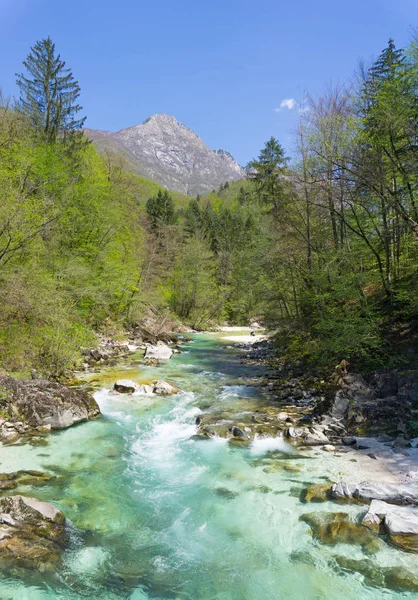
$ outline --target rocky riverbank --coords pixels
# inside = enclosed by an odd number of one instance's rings
[[[368,379],[345,373],[330,384],[312,376],[285,376],[272,366],[275,356],[274,347],[267,341],[249,344],[247,337],[240,356],[223,346],[217,356],[226,358],[225,366],[215,358],[215,368],[228,371],[227,360],[235,364],[232,377],[218,372],[210,373],[204,388],[205,399],[187,424],[189,452],[193,446],[213,448],[211,444],[199,442],[213,438],[225,438],[231,447],[249,449],[236,454],[251,457],[252,466],[272,481],[245,484],[242,491],[228,482],[216,487],[216,494],[223,498],[237,498],[247,490],[265,494],[285,493],[271,487],[277,477],[290,478],[285,492],[296,497],[299,508],[298,519],[306,503],[324,502],[325,511],[305,510],[301,523],[317,542],[332,547],[340,543],[348,543],[370,557],[364,564],[337,554],[331,557],[338,569],[361,573],[373,585],[381,585],[391,589],[418,590],[418,579],[409,570],[396,573],[376,562],[374,554],[379,548],[392,546],[401,552],[417,553],[418,517],[416,510],[418,494],[414,468],[413,448],[394,443],[401,435],[414,447],[414,439],[399,430],[400,425],[391,418],[391,427],[373,438],[351,428],[350,410],[358,406],[362,408],[385,394],[381,379]],[[156,405],[158,411],[171,402],[181,412],[186,410],[194,380],[204,374],[194,371],[193,379],[175,379],[185,375],[176,372],[180,365],[193,366],[188,361],[197,347],[196,357],[206,366],[205,352],[198,348],[199,340],[184,349],[179,339],[166,344],[161,340],[145,345],[141,353],[133,359],[121,357],[122,364],[115,370],[105,369],[107,386],[117,387],[106,392],[109,403],[125,410],[136,417]],[[40,439],[55,427],[68,426],[98,416],[81,389],[68,390],[76,399],[70,420],[67,412],[69,399],[60,384],[27,380],[19,383],[6,382],[2,407],[7,432],[13,426],[15,437],[6,440],[14,444]],[[61,473],[46,459],[47,463],[31,465],[33,470],[46,467],[46,471],[22,471],[0,475],[0,495],[38,496],[49,501],[60,484]],[[82,531],[92,525],[84,515],[92,492],[86,484],[80,503],[58,504]],[[177,428],[176,416],[170,427],[161,427],[157,416],[156,436],[150,446],[155,449],[169,442],[164,436]],[[105,461],[113,474],[112,462],[120,456],[118,448],[109,448],[92,468],[102,468]],[[207,402],[207,384],[212,376],[220,382],[215,402]],[[397,393],[402,396],[413,387],[412,382],[398,377]],[[160,369],[154,370],[145,354],[161,353]],[[53,559],[45,558],[45,569],[52,570],[60,564],[60,552]],[[43,570],[43,558],[38,561],[19,565],[24,568]],[[174,360],[170,358],[177,345],[179,350],[186,350],[183,364],[181,355]],[[74,453],[74,469],[78,470],[82,453]],[[152,378],[157,371],[175,385]],[[137,442],[147,446],[147,434],[140,434]],[[45,398],[39,406],[35,396]],[[26,469],[25,462],[14,468]],[[295,555],[291,561],[305,560]],[[108,418],[97,422],[105,426]],[[37,549],[38,540],[30,538]],[[314,473],[319,464],[320,476]],[[30,404],[34,410],[24,412]],[[0,568],[3,561],[0,547]],[[217,447],[229,447],[221,442]]]

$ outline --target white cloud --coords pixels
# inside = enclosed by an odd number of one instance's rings
[[[280,111],[285,108],[291,110],[295,109],[296,103],[295,99],[291,98],[287,98],[289,99],[283,99],[281,102],[279,107],[275,109],[277,113],[278,112]]]

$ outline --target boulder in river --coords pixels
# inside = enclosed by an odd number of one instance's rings
[[[170,359],[173,353],[172,349],[161,341],[160,341],[155,345],[150,345],[152,344],[147,345],[145,352],[145,359],[150,360],[166,360]]]
[[[154,394],[165,396],[172,395],[178,393],[180,390],[176,387],[164,381],[157,381],[154,385],[152,390]]]
[[[400,506],[394,505],[378,500],[373,500],[370,505],[368,512],[363,519],[362,523],[371,529],[378,531],[381,524],[389,535],[389,541],[397,547],[408,552],[413,552],[418,553],[418,506]]]
[[[378,551],[380,545],[380,541],[377,535],[369,529],[363,525],[351,522],[347,513],[337,513],[316,512],[303,515],[299,518],[311,527],[314,537],[323,543],[332,546],[343,543],[360,545],[367,554],[372,554]]]
[[[325,502],[331,499],[331,483],[317,483],[310,485],[302,491],[301,496],[301,502]]]
[[[236,438],[248,438],[248,436],[247,432],[243,431],[240,427],[236,426],[232,426],[229,430],[233,437]]]
[[[60,566],[61,557],[65,544],[65,518],[63,513],[52,505],[32,498],[17,495],[8,497],[0,498],[0,563],[7,567],[19,567],[43,572],[48,571],[53,571]]]
[[[413,505],[418,505],[418,485],[411,485],[378,483],[374,484],[363,482],[359,484],[349,483],[341,481],[332,486],[331,496],[338,500],[357,500],[365,502],[372,500],[382,500],[386,502],[402,505],[410,504]]]
[[[42,379],[36,380],[15,379],[10,377],[2,377],[0,381],[0,407],[7,418],[0,426],[0,438],[9,439],[11,433],[18,436],[32,430],[64,429],[78,423],[90,420],[100,415],[100,408],[92,396],[83,390],[69,388],[56,382]]]
[[[418,576],[413,572],[408,570],[401,566],[391,567],[382,567],[374,563],[369,559],[356,560],[345,556],[337,556],[335,559],[338,565],[343,569],[348,571],[360,573],[364,578],[366,583],[373,586],[382,587],[398,591],[403,591],[418,592]]]
[[[126,379],[122,379],[115,382],[114,387],[115,391],[119,392],[120,393],[127,393],[132,394],[138,387],[138,386],[134,381]]]

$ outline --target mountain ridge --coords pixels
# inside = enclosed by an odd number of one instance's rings
[[[225,183],[245,178],[245,171],[233,158],[231,154],[224,149],[214,150],[208,147],[195,132],[172,116],[162,113],[149,116],[143,123],[113,132],[102,130],[84,129],[86,136],[93,141],[99,152],[112,151],[122,154],[127,161],[127,167],[134,173],[152,180],[167,188],[192,196],[205,194]]]

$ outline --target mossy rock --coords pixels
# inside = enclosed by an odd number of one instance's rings
[[[224,487],[217,487],[219,488],[215,488],[214,492],[219,496],[226,499],[230,500],[234,499],[240,495],[240,493],[229,489]]]
[[[389,535],[388,539],[389,543],[399,549],[409,553],[418,553],[418,535]]]
[[[325,502],[331,500],[331,494],[332,488],[330,483],[318,483],[311,485],[307,488],[302,491],[301,496],[301,502]]]
[[[341,568],[353,572],[359,573],[364,576],[366,584],[402,592],[418,592],[418,575],[402,567],[380,567],[376,565],[370,560],[356,560],[341,556],[337,556],[335,560]]]
[[[292,472],[296,473],[301,472],[301,468],[297,466],[288,464],[283,464],[283,470],[287,472]]]
[[[374,554],[379,550],[381,543],[377,535],[364,526],[353,522],[349,521],[349,514],[341,512],[337,513],[318,512],[314,513],[306,513],[299,518],[311,527],[314,537],[324,544],[333,546],[342,543],[360,545],[366,554]]]

